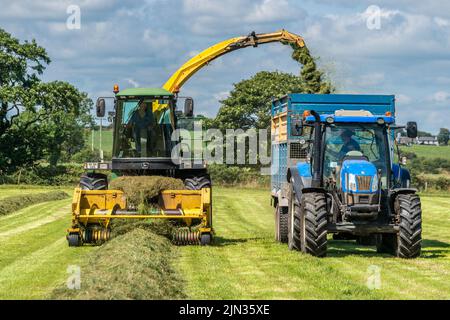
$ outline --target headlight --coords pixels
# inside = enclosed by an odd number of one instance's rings
[[[372,192],[378,191],[378,175],[374,175],[372,180],[372,184],[371,187]]]
[[[354,191],[356,192],[357,190],[356,178],[355,174],[349,174],[348,176],[349,182],[348,187],[349,185],[349,190]]]

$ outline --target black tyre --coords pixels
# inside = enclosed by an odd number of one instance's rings
[[[211,180],[209,176],[210,175],[199,175],[201,176],[196,176],[190,177],[185,179],[184,182],[186,189],[191,190],[200,190],[203,188],[211,188]]]
[[[389,253],[401,258],[414,258],[420,256],[422,239],[421,235],[422,229],[421,208],[421,204],[419,196],[415,194],[399,194],[395,201],[395,210],[398,222],[399,230],[397,234],[383,234],[379,240],[377,246],[377,251],[381,253]]]
[[[326,256],[327,248],[327,217],[328,215],[326,198],[325,194],[319,193],[308,193],[302,195],[301,201],[300,220],[300,235],[301,251],[317,257],[322,257]]]
[[[73,233],[68,235],[67,239],[69,247],[76,247],[81,245],[81,240],[79,234]]]
[[[287,243],[288,241],[288,211],[286,207],[281,207],[277,205],[275,209],[275,240],[282,243]]]
[[[293,179],[290,183],[289,193],[289,197],[288,202],[289,200],[288,215],[288,239],[287,243],[290,250],[301,250],[300,235],[300,228],[299,223],[300,223],[299,219],[300,215],[300,205],[296,196],[293,190]]]
[[[81,176],[80,181],[80,188],[83,190],[107,190],[108,188],[108,184],[107,177],[105,174],[95,173],[86,173]]]
[[[212,238],[211,234],[207,233],[203,233],[205,234],[202,234],[200,240],[200,244],[203,246],[210,245],[212,240]]]

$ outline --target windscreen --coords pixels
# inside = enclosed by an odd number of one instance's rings
[[[324,173],[325,177],[330,177],[333,169],[339,170],[342,164],[343,158],[347,155],[356,154],[352,151],[360,152],[363,156],[367,157],[368,161],[374,164],[377,169],[381,169],[382,173],[382,182],[385,187],[388,180],[386,178],[387,174],[388,156],[389,152],[386,139],[386,128],[375,124],[371,125],[347,124],[334,124],[326,127]]]
[[[169,157],[171,150],[171,134],[173,130],[173,120],[171,104],[171,100],[144,98],[140,99],[118,100],[117,105],[115,144],[115,157],[121,158],[148,157]]]

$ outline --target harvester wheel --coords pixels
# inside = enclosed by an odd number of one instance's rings
[[[282,243],[287,243],[288,241],[288,211],[286,207],[281,207],[277,205],[276,209],[275,210],[275,240]]]
[[[307,193],[302,195],[300,215],[300,223],[301,251],[318,257],[322,257],[326,256],[327,248],[327,214],[328,216],[326,197],[324,193]]]
[[[421,236],[422,229],[421,208],[421,204],[419,196],[415,194],[399,194],[395,201],[394,208],[397,216],[399,231],[397,234],[383,234],[377,248],[379,252],[386,252],[402,258],[414,258],[420,256],[422,239]]]
[[[211,234],[207,233],[203,233],[201,236],[200,243],[202,246],[209,245],[211,244],[211,240],[212,240]]]
[[[86,173],[81,176],[80,181],[80,188],[83,190],[107,190],[108,187],[107,176],[103,174],[97,173]]]
[[[79,234],[74,233],[70,233],[67,238],[69,247],[76,247],[81,245],[81,240]]]
[[[196,176],[190,177],[185,179],[184,182],[186,189],[191,190],[200,190],[204,188],[211,188],[211,180],[209,176],[210,175],[199,175],[201,176]]]

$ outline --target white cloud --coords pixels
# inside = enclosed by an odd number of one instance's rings
[[[437,91],[439,92],[435,92],[430,98],[431,101],[438,103],[443,103],[450,102],[450,93],[449,93],[445,91]]]
[[[183,12],[188,18],[187,25],[193,33],[203,35],[212,35],[228,33],[235,33],[234,36],[244,34],[254,30],[258,31],[259,27],[263,26],[267,27],[273,24],[275,29],[270,29],[267,31],[274,31],[281,28],[284,23],[301,19],[305,16],[304,11],[297,6],[295,2],[286,0],[248,0],[244,1],[236,0],[183,0]]]
[[[265,0],[260,3],[255,4],[253,9],[244,17],[244,22],[255,23],[264,23],[276,21],[283,21],[293,19],[295,14],[295,10],[293,10],[290,4],[285,0]]]
[[[397,94],[396,97],[396,102],[399,104],[409,104],[412,100],[413,99],[409,96],[404,94]]]
[[[126,78],[128,79],[124,79],[135,88],[139,87],[140,86],[138,82],[131,78]]]
[[[385,76],[384,73],[380,72],[377,72],[373,73],[365,74],[361,76],[358,82],[358,85],[366,87],[375,86],[380,84],[385,80]]]
[[[216,93],[213,95],[214,99],[218,101],[226,99],[228,97],[229,91],[223,91]]]

